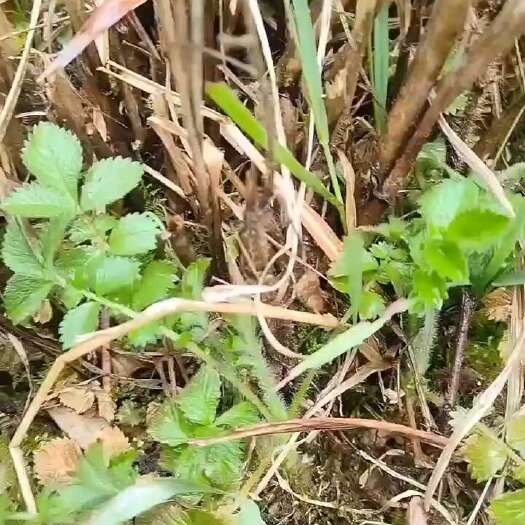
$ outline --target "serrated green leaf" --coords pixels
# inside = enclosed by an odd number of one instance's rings
[[[179,395],[176,400],[178,405],[188,420],[194,423],[205,425],[211,424],[215,420],[216,412],[220,398],[221,381],[217,372],[208,366],[202,366],[197,373]]]
[[[267,133],[262,125],[241,102],[233,91],[225,83],[213,83],[208,85],[207,90],[208,95],[251,139],[261,147],[265,149],[269,148]],[[273,154],[275,160],[280,163],[286,166],[300,181],[305,183],[308,187],[320,195],[333,205],[339,206],[339,202],[332,193],[330,193],[322,183],[319,178],[306,169],[295,158],[289,150],[275,143]]]
[[[227,427],[236,429],[237,428],[253,425],[260,421],[259,414],[257,410],[250,402],[240,402],[235,405],[217,418],[215,422],[217,426]]]
[[[47,188],[36,182],[24,185],[10,195],[4,201],[2,207],[7,213],[21,217],[34,218],[49,218],[72,214],[74,209],[74,203],[70,197],[66,194],[53,189]]]
[[[445,282],[435,273],[428,273],[419,269],[415,271],[413,279],[413,287],[412,296],[416,301],[425,307],[422,309],[431,308],[440,309],[444,300],[447,296],[447,287]]]
[[[459,244],[463,247],[473,249],[483,249],[488,247],[496,241],[504,233],[509,223],[509,218],[504,215],[498,214],[488,210],[475,209],[458,214],[453,221],[449,224],[448,228],[444,234],[446,238]]]
[[[94,302],[87,302],[67,312],[62,321],[59,329],[64,349],[68,349],[75,345],[76,340],[78,336],[92,332],[98,328],[101,305]]]
[[[140,262],[128,258],[116,256],[108,256],[94,262],[92,285],[97,294],[105,295],[111,293],[127,288],[131,288],[140,277]]]
[[[259,509],[256,503],[251,500],[246,499],[241,503],[240,507],[240,511],[237,517],[235,525],[266,525],[264,521],[262,520]]]
[[[4,303],[7,315],[15,323],[19,323],[27,319],[36,313],[40,308],[43,302],[47,297],[53,287],[53,283],[45,280],[26,275],[14,274],[7,282],[4,292]]]
[[[139,311],[159,300],[166,298],[170,290],[174,285],[174,265],[170,261],[164,260],[154,260],[144,267],[142,279],[135,288],[132,303],[134,309]]]
[[[112,231],[109,238],[109,243],[110,251],[116,255],[131,256],[145,253],[152,250],[156,247],[156,237],[160,231],[158,223],[151,215],[147,213],[141,214],[129,214],[121,218],[116,226]]]
[[[507,452],[504,445],[498,441],[485,435],[472,435],[467,440],[464,449],[464,454],[466,459],[469,464],[469,470],[473,478],[478,482],[487,480],[496,474],[505,464],[507,457]]]
[[[87,173],[85,182],[82,188],[81,195],[81,206],[86,211],[95,210],[102,211],[110,204],[122,198],[138,185],[143,175],[143,169],[142,165],[129,159],[125,159],[120,157],[115,157],[102,160],[94,164]]]
[[[105,237],[106,232],[114,228],[118,221],[115,217],[105,214],[94,216],[88,215],[81,215],[72,223],[69,229],[69,238],[74,244],[79,244],[89,241],[93,242],[96,239]]]
[[[171,499],[176,496],[200,493],[208,488],[188,483],[184,481],[172,479],[152,479],[148,477],[144,477],[122,491],[97,509],[85,523],[87,525],[119,525],[132,519],[153,507]]]
[[[42,277],[43,269],[35,253],[29,244],[18,222],[14,220],[9,220],[6,229],[3,241],[2,250],[2,258],[6,266],[11,270],[16,273],[34,277]]]
[[[162,321],[156,321],[148,324],[136,330],[131,331],[128,335],[127,338],[130,344],[134,346],[139,348],[143,348],[149,344],[153,344],[160,340],[162,336],[161,329],[164,325],[163,325]]]
[[[153,416],[148,428],[148,432],[151,437],[157,441],[173,447],[186,443],[190,438],[191,432],[191,428],[185,420],[182,413],[177,406],[172,400],[167,400],[158,410],[156,414]]]
[[[426,241],[423,248],[422,254],[430,269],[436,272],[439,276],[452,281],[457,284],[464,284],[468,283],[468,269],[466,257],[456,244],[448,241],[435,239]]]
[[[378,293],[371,291],[364,291],[361,297],[359,308],[359,315],[360,319],[365,320],[375,319],[384,312],[385,308],[384,300]]]
[[[204,286],[204,282],[210,263],[210,259],[201,258],[196,261],[191,263],[187,268],[182,277],[181,282],[181,295],[186,298],[191,299],[200,299]]]
[[[507,426],[507,433],[506,438],[508,444],[519,452],[521,456],[525,458],[525,416],[521,415],[517,415],[512,418],[509,422]]]
[[[23,161],[28,170],[35,176],[42,185],[59,191],[65,189],[76,201],[77,183],[82,167],[83,158],[80,142],[74,134],[49,122],[42,122],[33,128],[33,132],[26,143],[23,154]]]
[[[468,179],[447,179],[434,186],[423,194],[419,202],[421,214],[429,225],[437,227],[447,227],[463,209],[475,207],[478,200],[480,190],[474,182]]]
[[[497,525],[522,525],[525,521],[525,488],[514,492],[507,493],[493,500],[490,506],[490,508],[496,519]]]
[[[61,245],[64,239],[66,228],[69,222],[69,218],[64,216],[62,216],[53,218],[48,222],[44,231],[41,236],[42,253],[43,255],[44,261],[49,267],[53,264],[55,256]]]

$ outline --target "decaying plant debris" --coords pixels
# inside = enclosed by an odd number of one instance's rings
[[[525,408],[523,397],[525,195],[524,191],[525,7],[523,0],[107,0],[103,1],[7,0],[0,3],[0,187],[3,311],[0,328],[0,522],[46,525],[139,523],[145,525],[371,523],[525,525]]]

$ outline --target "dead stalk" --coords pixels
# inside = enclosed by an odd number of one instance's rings
[[[409,69],[408,77],[401,90],[388,117],[388,130],[381,145],[380,160],[382,174],[388,173],[417,124],[417,120],[424,108],[431,90],[435,84],[446,60],[455,43],[457,37],[463,29],[467,13],[470,6],[470,0],[438,0],[434,4],[431,16],[426,28],[426,35],[418,48],[414,59]]]
[[[441,113],[463,92],[470,89],[475,81],[496,57],[504,54],[514,46],[515,39],[525,32],[525,3],[521,0],[508,0],[502,10],[469,52],[465,55],[460,66],[445,77],[437,90],[436,96],[432,104],[426,112],[403,152],[396,162],[393,169],[383,183],[382,194],[387,200],[392,201],[396,198],[398,191],[404,187],[409,173],[421,148],[430,134]]]
[[[198,446],[206,446],[214,444],[223,443],[251,437],[321,430],[330,431],[339,431],[360,428],[376,429],[387,432],[418,438],[437,447],[444,447],[449,442],[446,438],[430,432],[415,429],[404,425],[371,419],[315,417],[307,419],[295,419],[283,422],[269,423],[264,423],[247,428],[237,430],[227,435],[209,439],[199,439],[193,440],[189,443]]]

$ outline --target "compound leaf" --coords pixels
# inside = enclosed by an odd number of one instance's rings
[[[65,349],[71,348],[75,343],[78,336],[95,331],[99,324],[100,304],[93,302],[86,302],[69,311],[64,317],[60,325],[61,340]]]
[[[122,198],[138,185],[143,175],[143,169],[142,165],[129,159],[125,159],[120,157],[115,157],[101,160],[93,165],[88,172],[81,193],[81,206],[86,211],[94,210],[103,211],[106,206]]]

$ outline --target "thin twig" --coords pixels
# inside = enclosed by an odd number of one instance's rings
[[[198,446],[207,446],[252,437],[310,431],[314,430],[337,431],[348,430],[356,428],[368,428],[417,438],[439,448],[447,445],[448,439],[433,433],[416,429],[400,424],[361,418],[339,418],[317,417],[308,419],[294,419],[282,422],[266,423],[259,424],[251,427],[238,429],[229,434],[215,438],[190,440],[190,444]]]

